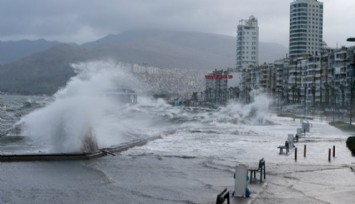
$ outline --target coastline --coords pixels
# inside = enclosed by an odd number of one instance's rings
[[[294,153],[293,149],[288,155],[280,155],[277,146],[284,143],[288,133],[294,133],[300,125],[300,119],[280,118],[273,115],[266,115],[268,119],[272,120],[276,123],[271,125],[261,124],[236,124],[226,123],[218,124],[219,129],[210,132],[210,126],[189,129],[175,132],[171,135],[164,136],[160,139],[148,142],[146,145],[132,148],[118,154],[88,161],[30,162],[3,163],[0,167],[1,172],[0,203],[47,203],[54,199],[61,203],[115,203],[119,201],[123,203],[187,203],[196,204],[214,203],[217,195],[225,188],[233,190],[234,181],[233,176],[235,165],[239,163],[252,164],[264,156],[266,163],[266,182],[260,185],[257,181],[249,185],[252,194],[250,198],[238,200],[245,203],[348,203],[354,199],[355,191],[355,175],[349,168],[355,161],[345,144],[347,135],[325,122],[317,119],[312,121],[311,131],[296,144],[299,149],[297,163],[294,159]],[[329,164],[328,157],[328,149],[334,145],[336,146],[336,155]],[[307,157],[303,158],[302,151],[303,144],[307,144]],[[221,132],[228,129],[234,129],[227,132]],[[182,126],[186,128],[191,126]]]

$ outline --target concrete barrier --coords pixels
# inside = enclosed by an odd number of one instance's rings
[[[107,154],[101,151],[96,151],[98,152],[88,153],[58,153],[52,154],[48,153],[42,154],[44,153],[32,154],[16,154],[4,155],[0,155],[0,160],[1,162],[20,161],[48,161],[69,160],[87,160],[96,158],[101,157],[107,155]]]
[[[44,153],[22,154],[0,154],[0,162],[35,161],[49,161],[72,160],[85,160],[94,159],[105,156],[109,154],[114,156],[116,152],[122,152],[134,147],[138,146],[142,146],[151,141],[162,138],[159,136],[155,136],[157,137],[153,137],[141,140],[137,140],[122,144],[106,148],[102,148],[94,152],[85,152],[63,153]]]
[[[303,132],[302,128],[297,128],[297,134],[300,138],[302,136]]]
[[[235,179],[234,192],[234,196],[239,197],[244,197],[245,195],[246,190],[247,186],[247,180],[248,168],[246,165],[240,164],[235,167]]]
[[[304,130],[304,134],[306,132],[310,132],[310,124],[308,120],[301,120],[302,128]]]

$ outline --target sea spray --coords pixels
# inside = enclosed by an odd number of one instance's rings
[[[265,94],[258,94],[254,96],[254,99],[252,103],[245,105],[246,106],[242,109],[244,110],[243,115],[250,123],[257,124],[265,124],[267,115],[268,111],[269,113],[269,108],[272,103],[272,99],[268,96]]]
[[[266,119],[270,104],[272,103],[272,99],[270,99],[267,95],[263,94],[254,95],[252,103],[247,104],[243,104],[238,102],[232,101],[225,106],[221,108],[217,111],[203,117],[205,121],[210,121],[212,120],[216,122],[239,123],[254,125],[261,125],[266,123],[267,121]]]
[[[269,106],[271,105],[272,101],[270,97],[265,94],[259,94],[254,96],[254,99],[252,103],[248,104],[247,103],[243,109],[243,116],[245,121],[249,121],[247,123],[253,124],[257,124],[262,125],[267,123],[270,122],[266,120],[267,116],[269,112]]]
[[[120,143],[120,135],[131,125],[130,124],[120,125],[121,119],[127,116],[121,116],[123,104],[121,104],[104,93],[108,91],[120,87],[135,89],[139,89],[137,81],[129,74],[122,70],[122,64],[118,64],[108,61],[96,61],[72,65],[77,75],[71,78],[65,87],[57,92],[54,96],[54,101],[50,103],[46,106],[31,113],[22,118],[19,123],[22,127],[21,135],[25,135],[48,145],[48,151],[55,152],[73,152],[93,150],[98,146],[104,146]]]
[[[150,98],[140,97],[137,104],[133,106],[128,106],[119,102],[105,93],[109,92],[118,87],[123,88],[129,88],[144,93],[145,85],[140,83],[135,77],[127,72],[124,65],[106,61],[98,61],[72,65],[77,75],[69,80],[66,86],[55,94],[52,101],[42,108],[36,110],[25,116],[18,123],[21,127],[21,135],[28,136],[35,141],[48,147],[44,151],[59,152],[67,152],[90,151],[103,147],[119,144],[131,140],[160,135],[167,130],[178,129],[185,123],[193,122],[210,124],[210,122],[225,123],[239,123],[264,124],[267,109],[271,100],[262,95],[257,95],[251,104],[232,103],[214,112],[191,113],[180,107],[172,107],[160,99],[157,101]]]

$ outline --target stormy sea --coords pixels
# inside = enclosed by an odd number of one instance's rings
[[[217,194],[226,188],[232,192],[234,183],[233,174],[236,165],[243,164],[253,166],[263,157],[266,163],[266,179],[261,185],[258,181],[250,183],[251,197],[243,199],[243,203],[352,203],[355,199],[355,176],[349,167],[355,164],[355,159],[346,147],[345,141],[350,134],[341,131],[329,125],[327,121],[316,117],[309,121],[311,125],[310,131],[303,135],[295,145],[299,152],[297,162],[294,157],[295,147],[287,154],[279,154],[278,146],[283,145],[289,134],[295,134],[297,129],[301,127],[301,120],[285,117],[279,117],[268,109],[273,100],[262,94],[254,96],[254,102],[247,104],[232,102],[225,106],[212,110],[173,106],[161,99],[155,99],[149,95],[141,81],[123,69],[122,65],[109,62],[92,62],[74,65],[77,75],[73,78],[53,96],[40,96],[0,95],[0,154],[57,153],[79,152],[83,150],[83,141],[89,135],[99,148],[103,148],[149,138],[158,137],[144,145],[130,148],[126,151],[92,160],[66,161],[0,162],[0,203],[171,203],[215,203]],[[137,92],[138,100],[136,104],[125,104],[115,96],[108,94],[116,87],[130,88]],[[336,156],[328,162],[328,149],[336,146]],[[307,156],[303,157],[303,148],[307,144]]]

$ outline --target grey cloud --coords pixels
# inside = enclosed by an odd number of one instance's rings
[[[0,4],[0,40],[4,38],[8,39],[14,36],[32,36],[54,40],[58,40],[82,42],[93,40],[108,34],[118,33],[130,29],[157,28],[183,30],[218,33],[234,36],[237,24],[240,19],[245,19],[252,15],[258,18],[260,30],[260,39],[264,41],[278,42],[287,46],[288,40],[289,8],[290,0],[269,0],[265,1],[259,0],[187,0],[59,0],[10,0],[2,0]],[[324,0],[327,19],[330,23],[325,22],[329,33],[324,35],[332,39],[338,35],[333,29],[332,19],[334,15],[330,11],[337,8],[346,11],[347,7],[355,6],[352,0],[340,0],[336,1]],[[354,20],[354,12],[348,10],[347,17]]]

